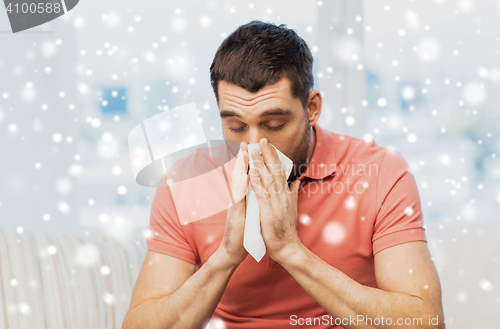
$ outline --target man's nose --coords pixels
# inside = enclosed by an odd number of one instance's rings
[[[245,142],[247,142],[249,144],[258,144],[262,138],[266,137],[259,128],[250,128],[247,133],[245,137]]]

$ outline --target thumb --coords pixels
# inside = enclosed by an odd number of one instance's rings
[[[297,200],[298,198],[298,191],[300,187],[300,179],[299,181],[298,179],[294,181],[290,187],[290,192],[291,192],[294,199]]]

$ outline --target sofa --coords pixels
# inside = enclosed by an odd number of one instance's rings
[[[109,328],[120,328],[129,306],[132,290],[147,252],[145,238],[139,233],[129,232],[125,233],[88,230],[66,230],[53,233],[24,230],[0,229],[0,328],[17,329],[36,329],[77,328],[86,329]]]
[[[122,322],[128,309],[132,290],[147,252],[146,240],[141,230],[118,232],[80,229],[52,232],[0,229],[0,328],[17,329],[33,329],[80,328],[84,329],[121,328]],[[445,317],[448,329],[486,329],[500,327],[500,220],[476,223],[459,222],[451,224],[438,224],[426,225],[428,245],[441,279]]]

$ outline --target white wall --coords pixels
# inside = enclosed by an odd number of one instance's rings
[[[6,12],[0,10],[0,102],[0,226],[10,228],[21,226],[47,230],[78,225],[78,215],[77,188],[75,179],[69,172],[70,166],[78,163],[75,159],[79,137],[78,108],[75,89],[76,75],[74,69],[76,61],[76,50],[75,30],[62,20],[56,20],[32,31],[21,32],[16,34],[11,34]],[[57,132],[62,137],[60,142],[54,142],[53,137]],[[69,104],[73,104],[77,107],[72,111]],[[61,91],[65,93],[64,97],[58,96]],[[58,39],[63,42],[59,45],[55,44]],[[46,73],[46,68],[50,68],[50,73]],[[46,111],[41,107],[46,104]]]
[[[224,38],[237,27],[254,19],[286,24],[297,31],[308,43],[311,48],[318,47],[317,10],[316,1],[303,1],[292,4],[286,1],[252,1],[253,5],[221,1],[195,1],[187,3],[171,2],[102,1],[86,0],[79,3],[72,11],[57,19],[24,33],[0,34],[0,95],[5,92],[9,94],[9,99],[0,98],[0,145],[3,154],[0,160],[0,181],[5,182],[0,193],[0,225],[13,227],[22,226],[33,228],[50,229],[65,226],[98,226],[111,228],[148,225],[150,205],[154,189],[136,185],[131,169],[126,138],[131,128],[159,111],[195,101],[206,126],[207,139],[222,138],[219,115],[209,80],[209,67],[216,50]],[[129,115],[123,116],[117,121],[100,113],[99,88],[104,87],[127,87]],[[19,94],[29,80],[37,94],[28,102]],[[2,30],[9,30],[7,16],[2,11],[0,18]],[[62,134],[62,141],[57,143],[52,140],[54,133]],[[70,207],[62,212],[57,206],[63,201]],[[117,188],[123,185],[127,191],[125,195],[118,195]],[[103,142],[104,133],[112,134],[112,141]],[[8,126],[13,123],[17,125],[17,133],[10,132]],[[112,175],[115,166],[122,170],[119,175]],[[108,147],[104,155],[99,155],[99,148]],[[66,91],[64,99],[57,96],[60,90]],[[43,72],[46,66],[52,67],[50,73]],[[68,110],[69,103],[76,105],[74,110]],[[34,168],[36,161],[41,163],[41,169]],[[45,213],[51,217],[48,221],[42,220]],[[48,105],[46,112],[41,109],[42,103]],[[56,39],[62,40],[60,45],[56,45]]]

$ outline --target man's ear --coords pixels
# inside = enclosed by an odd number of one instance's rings
[[[315,89],[313,89],[309,94],[308,102],[307,115],[309,119],[309,123],[311,127],[317,122],[321,113],[322,105],[322,97],[319,91]]]

